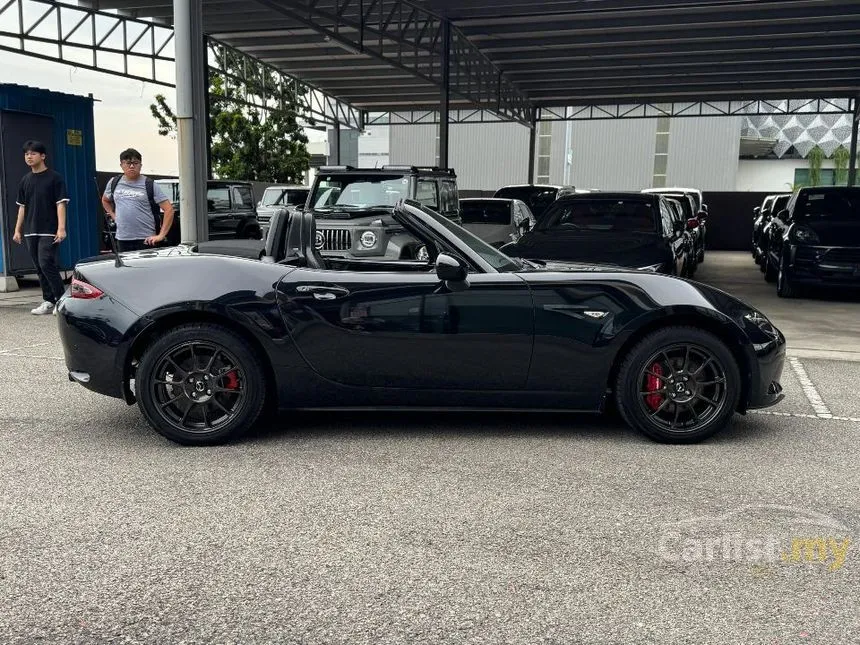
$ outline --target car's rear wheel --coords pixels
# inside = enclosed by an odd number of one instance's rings
[[[723,342],[711,333],[694,328],[673,326],[661,329],[645,337],[627,354],[619,371],[616,387],[616,403],[621,416],[630,426],[658,442],[689,443],[703,440],[724,428],[736,410],[741,391],[739,370],[735,358]]]
[[[148,347],[141,359],[136,373],[135,388],[141,411],[155,429],[169,439],[187,445],[201,445],[221,443],[238,437],[252,426],[261,413],[265,398],[264,377],[255,353],[245,340],[233,332],[218,325],[203,323],[183,325],[169,331]]]
[[[763,261],[763,269],[765,281],[769,283],[773,283],[777,281],[778,275],[778,270],[775,268],[770,260],[770,256],[766,255]]]

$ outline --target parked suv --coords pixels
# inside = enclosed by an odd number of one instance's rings
[[[505,186],[497,190],[493,196],[494,198],[515,199],[522,201],[527,205],[536,219],[540,218],[543,213],[556,199],[567,195],[587,193],[591,191],[584,189],[578,189],[573,186],[566,186],[543,184],[521,184]]]
[[[221,239],[262,239],[262,232],[254,204],[252,185],[248,182],[220,180],[209,180],[207,184],[207,197],[209,229],[209,238],[214,240]],[[168,236],[168,244],[175,245],[180,243],[179,179],[160,179],[155,181],[172,202],[175,210],[174,223]]]
[[[777,294],[782,297],[794,297],[802,287],[827,285],[860,288],[860,188],[832,187],[800,188],[790,199],[786,208],[772,214],[768,236],[768,247],[763,261],[766,281],[777,281]]]
[[[331,166],[319,168],[305,210],[313,213],[316,221],[315,246],[323,256],[352,257],[356,258],[421,259],[426,255],[426,249],[395,222],[392,216],[396,204],[403,199],[415,200],[459,224],[461,220],[456,175],[452,169],[446,169],[400,165],[386,165],[381,168],[365,169],[346,166]]]
[[[290,209],[295,208],[301,209],[305,205],[310,189],[308,186],[291,185],[276,185],[267,187],[257,205],[257,214],[259,222],[263,226],[267,226],[275,210],[282,208]]]

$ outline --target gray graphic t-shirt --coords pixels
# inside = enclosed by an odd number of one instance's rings
[[[129,181],[125,176],[121,177],[116,186],[114,198],[116,206],[116,239],[125,241],[134,240],[141,240],[156,234],[155,223],[146,192],[146,177],[142,174],[136,181]],[[157,204],[168,199],[159,185],[154,183],[154,198]],[[107,198],[111,198],[111,182],[109,181],[104,194]]]

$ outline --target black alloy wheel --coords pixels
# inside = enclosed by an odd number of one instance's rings
[[[625,359],[619,373],[616,390],[618,406],[622,416],[629,425],[657,441],[683,443],[699,441],[715,433],[725,426],[737,407],[740,394],[740,377],[735,358],[722,341],[708,332],[690,327],[669,327],[650,334],[634,347]]]
[[[152,426],[163,435],[180,443],[194,445],[219,443],[237,437],[251,426],[259,416],[265,399],[263,375],[253,351],[241,337],[222,327],[210,324],[191,324],[170,331],[148,348],[141,360],[136,377],[136,389],[141,409]]]
[[[777,296],[784,298],[794,298],[799,295],[797,287],[790,278],[788,274],[787,263],[787,259],[783,257],[778,271],[777,284]]]

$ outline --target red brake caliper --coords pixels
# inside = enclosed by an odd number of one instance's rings
[[[657,377],[663,375],[663,371],[661,365],[655,362],[648,370],[654,374],[647,374],[645,381],[645,392],[655,392],[663,389],[661,379]],[[664,401],[664,397],[660,394],[655,393],[644,396],[646,403],[650,409],[657,410]]]
[[[237,390],[239,386],[239,380],[237,370],[234,369],[224,374],[222,377],[224,380],[224,385],[225,389],[232,390]]]

